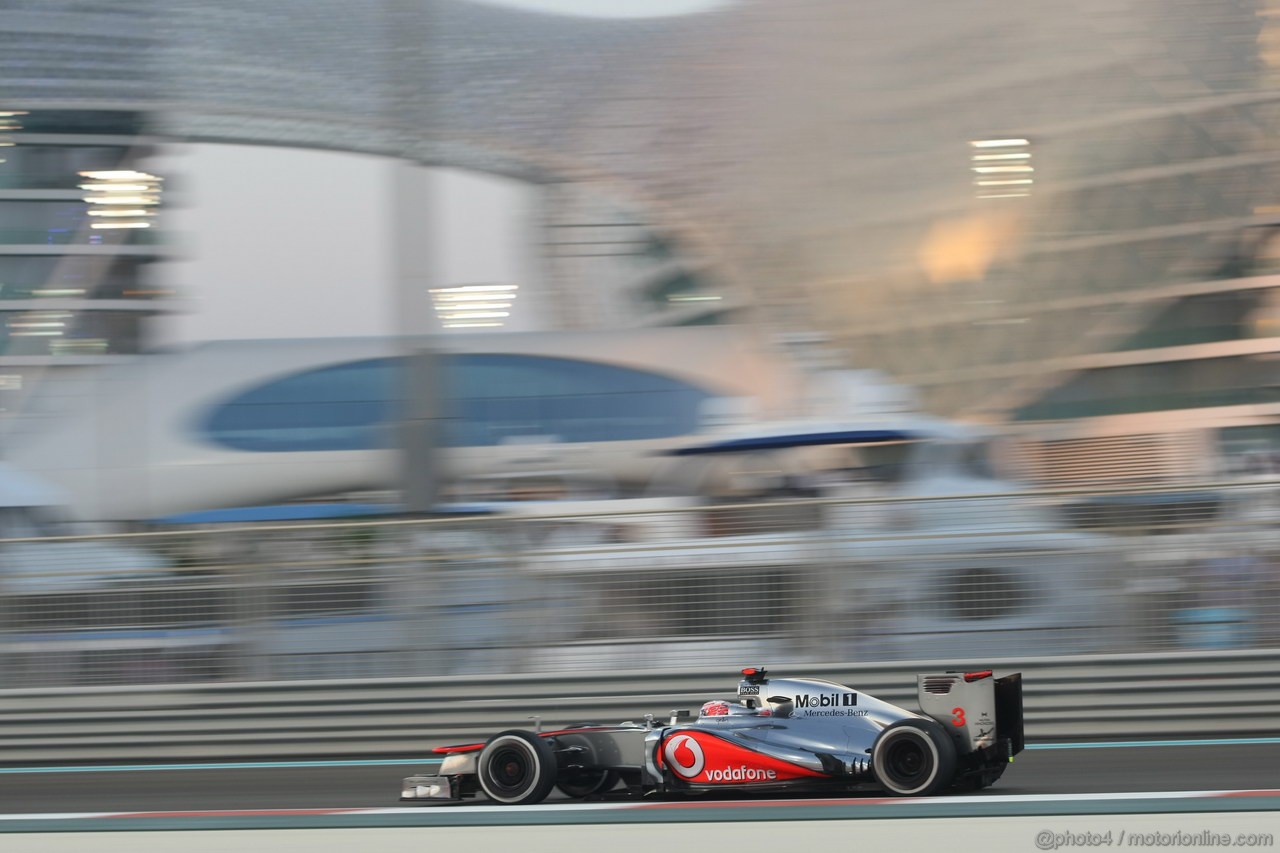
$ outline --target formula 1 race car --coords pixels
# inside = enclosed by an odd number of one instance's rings
[[[437,775],[410,776],[403,781],[401,800],[459,800],[482,793],[498,804],[531,804],[543,801],[555,787],[571,798],[584,798],[609,792],[621,781],[633,796],[725,791],[840,793],[879,788],[899,796],[928,796],[950,789],[971,791],[993,784],[1024,745],[1020,672],[995,679],[991,670],[918,675],[919,715],[832,681],[803,678],[771,679],[763,668],[746,668],[734,701],[715,700],[704,703],[696,720],[681,722],[688,712],[673,712],[669,724],[629,722],[611,726],[584,725],[549,731],[507,730],[481,743],[436,748],[444,757]]]

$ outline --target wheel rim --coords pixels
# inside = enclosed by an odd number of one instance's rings
[[[926,753],[920,744],[913,739],[899,739],[897,743],[891,744],[886,757],[886,763],[895,780],[912,787],[926,776],[929,770]]]
[[[514,745],[505,745],[493,751],[487,763],[487,778],[495,793],[506,796],[517,796],[525,792],[529,787],[534,775],[532,771],[535,764],[529,751]]]
[[[939,754],[925,734],[911,729],[903,729],[898,731],[889,732],[877,749],[874,761],[876,773],[883,785],[891,792],[902,795],[914,795],[930,787],[935,781],[938,771]]]

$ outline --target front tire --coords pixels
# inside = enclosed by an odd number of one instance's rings
[[[907,719],[895,722],[882,731],[872,748],[872,765],[876,778],[887,792],[903,796],[931,796],[951,784],[955,777],[957,760],[954,742],[937,721],[922,719]]]
[[[546,798],[556,783],[556,760],[550,745],[538,735],[523,730],[509,730],[496,735],[488,741],[480,754],[477,764],[477,775],[480,786],[489,799],[499,804],[516,805],[538,803]]]

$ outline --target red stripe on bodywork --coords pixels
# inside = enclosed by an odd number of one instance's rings
[[[434,748],[432,752],[438,754],[450,754],[463,753],[481,750],[485,744],[481,743],[473,744],[449,746],[445,746]]]

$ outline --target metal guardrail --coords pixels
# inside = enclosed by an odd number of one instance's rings
[[[539,715],[546,725],[641,720],[649,712],[662,719],[673,709],[695,709],[705,699],[731,696],[737,679],[735,670],[702,668],[664,671],[453,677],[434,679],[380,679],[72,689],[12,690],[0,693],[0,760],[4,763],[121,761],[340,756],[428,756],[431,746],[482,739],[506,728],[533,728],[530,716]],[[1028,740],[1222,736],[1278,733],[1280,723],[1280,650],[1170,654],[785,666],[776,661],[742,661],[746,664],[768,664],[775,672],[828,678],[911,708],[915,708],[915,673],[977,666],[1023,672]]]

